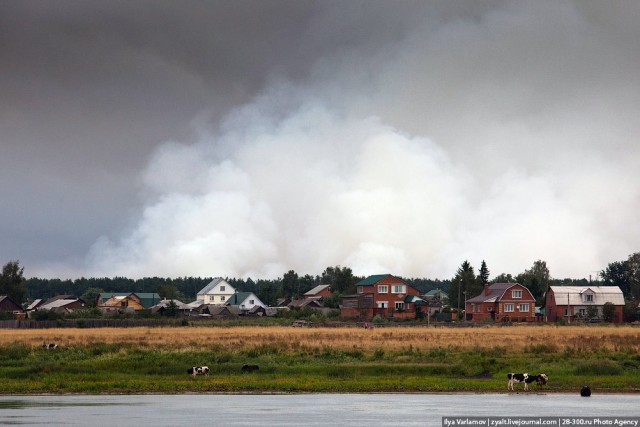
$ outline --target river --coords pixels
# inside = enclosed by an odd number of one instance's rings
[[[497,394],[302,394],[268,395],[200,394],[178,395],[74,395],[0,396],[0,424],[38,426],[43,425],[88,426],[283,426],[442,426],[443,417],[517,417],[521,416],[562,417],[633,417],[640,420],[640,395],[613,394],[593,395],[587,398],[574,394],[521,393]],[[581,421],[579,425],[588,426],[592,424]]]

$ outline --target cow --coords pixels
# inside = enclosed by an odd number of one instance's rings
[[[187,368],[187,373],[195,377],[198,375],[203,375],[208,376],[209,374],[209,368],[206,366],[201,366],[197,367],[192,367],[188,369]]]
[[[582,397],[589,397],[591,394],[591,390],[589,386],[587,385],[586,385],[582,387],[580,393]]]
[[[257,365],[250,365],[246,364],[242,366],[241,370],[245,373],[250,373],[259,370],[259,366]]]
[[[546,385],[548,381],[548,378],[546,374],[540,374],[536,375],[529,375],[527,379],[525,381],[525,385],[531,384],[531,383],[535,382],[538,386],[539,387]]]
[[[529,374],[527,373],[509,373],[508,375],[507,373],[508,383],[508,390],[514,390],[513,384],[516,383],[524,383],[524,391],[528,390],[528,386],[527,379],[529,378]]]
[[[58,345],[54,343],[50,343],[48,344],[47,343],[43,344],[43,346],[44,349],[52,350],[57,348],[58,346]]]

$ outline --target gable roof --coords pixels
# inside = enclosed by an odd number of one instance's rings
[[[145,308],[149,308],[159,303],[162,299],[158,293],[131,292],[130,292],[101,292],[100,297],[105,301],[110,299],[113,297],[128,297],[134,295],[140,300],[140,304]]]
[[[326,289],[331,287],[331,285],[318,285],[304,294],[306,296],[312,296],[317,294],[321,292]]]
[[[247,299],[253,295],[255,295],[251,292],[240,292],[234,294],[227,300],[227,304],[225,305],[240,305]]]
[[[149,308],[155,305],[162,300],[158,293],[141,293],[136,292],[132,293],[135,294],[140,300],[142,306],[146,308]]]
[[[48,310],[64,307],[74,304],[79,304],[83,307],[89,307],[82,299],[73,297],[75,298],[56,299],[52,301],[45,303],[38,307],[39,309]]]
[[[618,286],[550,286],[549,288],[553,293],[556,305],[603,305],[607,302],[611,302],[615,305],[624,305],[625,303],[623,294],[621,290]],[[582,299],[584,294],[593,294],[593,302],[586,302]]]
[[[488,294],[485,295],[484,288],[480,295],[467,300],[467,303],[490,303],[500,301],[506,292],[511,288],[515,286],[521,286],[525,290],[529,297],[530,298],[525,298],[523,294],[522,301],[531,301],[535,300],[527,288],[517,283],[496,283],[488,286]]]
[[[414,303],[418,305],[421,305],[426,304],[426,301],[420,297],[413,295],[407,295],[404,300],[405,303]]]
[[[166,308],[169,307],[170,303],[173,301],[177,308],[181,310],[190,310],[193,308],[189,305],[184,303],[183,302],[176,299],[166,299],[161,301],[152,307],[152,309],[154,308],[158,308],[162,307]]]
[[[23,312],[25,311],[20,304],[17,303],[7,295],[1,295],[0,298],[0,303],[3,303],[3,305],[8,306],[12,306],[13,310],[11,311],[19,311]]]
[[[32,310],[43,304],[44,304],[45,300],[43,299],[35,299],[32,303],[28,305],[27,310]],[[1,296],[0,299],[1,301]]]
[[[210,282],[203,288],[199,291],[198,291],[196,295],[201,295],[210,293],[216,286],[220,284],[224,284],[225,286],[229,286],[230,292],[234,292],[235,288],[225,281],[224,279],[220,278],[215,278]]]
[[[363,286],[372,285],[385,278],[391,275],[389,274],[381,274],[377,275],[371,275],[357,283],[356,286]]]
[[[289,308],[295,308],[300,309],[308,306],[313,307],[323,307],[321,303],[316,299],[297,299],[299,300],[294,300],[290,302],[287,306]]]

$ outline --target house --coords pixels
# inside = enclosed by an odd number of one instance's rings
[[[606,303],[612,303],[614,307],[612,322],[620,324],[623,320],[623,309],[625,302],[621,289],[617,286],[550,286],[545,298],[545,309],[546,321],[553,322],[563,319],[569,322],[576,320],[587,320],[591,318],[599,319],[603,319],[603,308]]]
[[[0,295],[0,311],[2,312],[9,313],[15,319],[23,319],[26,315],[26,311],[19,304],[14,301],[9,297],[5,295]]]
[[[293,309],[298,309],[296,310],[302,309],[306,307],[313,308],[322,308],[323,306],[319,300],[315,299],[297,299],[290,302],[287,306],[290,310]]]
[[[236,316],[236,314],[232,313],[228,306],[210,305],[206,305],[202,310],[202,315],[208,315],[213,318],[232,318]]]
[[[223,278],[215,278],[213,280],[197,293],[197,301],[201,304],[210,304],[225,305],[232,296],[236,293],[236,289],[228,283]]]
[[[310,309],[321,313],[325,315],[330,315],[337,311],[335,308],[327,307],[324,306],[320,299],[298,299],[292,301],[285,307],[276,307],[276,309],[299,310],[306,309]],[[267,316],[273,311],[267,310]]]
[[[96,307],[114,307],[118,306],[123,307],[133,307],[135,310],[148,309],[162,301],[162,299],[158,293],[130,292],[119,293],[109,292],[99,293],[96,299]],[[108,303],[109,300],[113,300]]]
[[[97,299],[101,302],[95,305],[106,313],[113,313],[126,311],[129,312],[133,311],[133,312],[141,310],[145,308],[134,294],[111,294],[111,297],[105,299],[98,295]]]
[[[466,301],[465,311],[467,320],[477,322],[489,320],[499,321],[521,321],[532,322],[536,320],[535,313],[535,299],[526,287],[517,283],[498,283],[490,285],[486,283],[481,294]]]
[[[155,305],[150,308],[152,313],[158,313],[162,315],[165,314],[170,305],[172,301],[175,306],[176,310],[183,315],[188,315],[193,309],[191,306],[186,304],[181,301],[174,299],[164,299],[159,303]]]
[[[328,297],[332,295],[331,289],[331,285],[318,285],[304,294],[303,297],[304,300],[314,300],[312,299],[320,300],[323,298]]]
[[[376,314],[385,317],[399,319],[416,318],[416,302],[423,301],[419,297],[419,290],[401,279],[388,274],[370,276],[356,284],[357,294],[345,296],[342,299],[340,314],[344,317],[354,317],[364,320],[371,320]]]
[[[264,311],[265,305],[254,293],[250,292],[241,292],[233,294],[227,301],[225,305],[226,305],[233,309],[235,306],[241,314],[244,313],[255,312],[255,307],[261,307]]]
[[[430,291],[423,295],[422,294],[422,299],[428,301],[432,301],[439,300],[444,302],[448,302],[449,298],[448,294],[440,289],[436,289]]]
[[[36,311],[41,310],[49,310],[61,314],[68,314],[78,310],[85,310],[89,308],[89,305],[82,299],[69,295],[61,295],[49,299],[35,308]]]

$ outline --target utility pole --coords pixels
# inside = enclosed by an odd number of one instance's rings
[[[463,293],[464,293],[464,318],[465,322],[467,320],[466,309],[467,293],[466,289]]]

